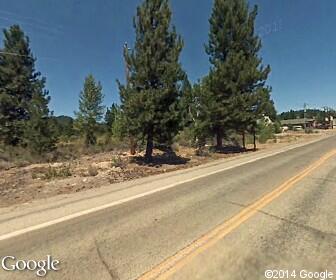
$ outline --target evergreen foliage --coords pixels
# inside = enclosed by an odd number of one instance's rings
[[[256,5],[250,12],[246,0],[215,0],[210,21],[209,43],[206,47],[206,50],[209,55],[212,66],[209,76],[209,89],[206,100],[209,108],[209,129],[217,138],[217,145],[220,149],[222,145],[222,138],[229,129],[233,129],[244,134],[247,130],[255,130],[257,120],[266,112],[266,108],[272,107],[272,102],[269,94],[271,89],[265,85],[270,70],[269,66],[263,67],[261,58],[257,55],[261,48],[261,41],[255,33],[254,26],[257,13],[257,9]]]
[[[118,105],[114,103],[113,103],[111,107],[109,108],[107,108],[105,115],[105,124],[109,132],[110,131],[111,131],[114,121],[115,122],[117,114],[120,109]]]
[[[29,46],[29,39],[24,33],[18,25],[14,25],[4,31],[4,46],[1,50],[0,57],[0,142],[6,145],[20,145],[28,147],[34,152],[41,153],[49,150],[54,147],[55,140],[52,129],[48,120],[50,113],[48,107],[49,100],[48,91],[44,90],[45,84],[45,78],[40,78],[41,74],[35,70],[35,60]]]
[[[281,120],[294,119],[307,117],[305,118],[315,118],[318,122],[322,123],[326,120],[324,119],[327,118],[331,116],[336,117],[336,112],[334,109],[330,108],[325,108],[325,110],[315,109],[307,109],[306,112],[302,109],[303,110],[292,110],[285,112],[283,112],[277,116]]]
[[[127,128],[126,130],[127,125],[125,117],[125,115],[119,106],[117,107],[116,107],[114,123],[113,121],[112,126],[112,136],[115,138],[119,140],[123,140],[127,135]]]
[[[63,140],[68,141],[74,134],[75,136],[74,125],[74,121],[72,117],[61,115],[63,116],[51,117],[51,121],[53,124],[55,128],[55,135],[61,140]]]
[[[76,126],[80,134],[84,136],[85,142],[87,146],[96,144],[96,131],[98,128],[98,122],[102,119],[104,112],[104,106],[102,105],[104,96],[103,97],[102,88],[100,82],[96,82],[92,74],[90,74],[85,78],[84,85],[83,89],[80,94],[79,105],[79,111],[75,112],[76,118]]]
[[[32,98],[34,89],[34,84],[37,80],[39,74],[35,72],[34,66],[35,60],[32,55],[29,45],[29,39],[24,34],[20,27],[15,25],[4,31],[4,47],[1,49],[0,58],[0,136],[2,141],[8,145],[17,145],[22,139],[24,123],[23,122],[29,118],[28,105]]]
[[[127,127],[126,129],[127,125],[125,122],[125,118],[120,106],[114,103],[113,103],[110,109],[108,107],[105,116],[105,124],[108,130],[108,131],[112,136],[113,137],[119,139],[117,140],[122,140],[126,135]]]
[[[210,25],[209,40],[206,49],[211,65],[209,73],[202,79],[192,86],[179,61],[184,42],[171,23],[172,15],[168,0],[143,0],[134,18],[135,41],[133,50],[125,48],[124,55],[127,71],[126,84],[119,83],[121,106],[114,104],[106,110],[104,122],[101,122],[104,114],[102,87],[91,74],[86,77],[83,89],[80,94],[79,107],[75,122],[69,117],[53,117],[48,107],[50,99],[49,94],[45,87],[46,80],[35,69],[35,60],[29,46],[29,39],[17,24],[4,31],[4,44],[0,51],[0,144],[23,147],[40,154],[50,151],[55,148],[56,138],[68,139],[75,134],[74,126],[85,140],[86,145],[96,145],[96,136],[108,131],[107,137],[127,138],[131,144],[131,154],[135,153],[136,145],[146,143],[146,160],[151,161],[154,146],[170,146],[179,131],[184,131],[192,143],[196,143],[199,147],[205,145],[207,139],[216,137],[218,149],[222,147],[222,139],[233,133],[242,135],[245,148],[245,133],[255,134],[265,130],[258,128],[258,121],[265,115],[269,116],[274,122],[277,118],[275,108],[270,96],[271,88],[266,83],[270,70],[270,66],[264,66],[260,57],[261,41],[255,31],[255,23],[257,15],[257,5],[250,9],[246,0],[215,0],[209,21]],[[304,111],[291,111],[280,115],[279,119],[303,117]],[[310,110],[305,113],[306,117],[317,116],[318,120],[326,116],[327,112]]]
[[[209,76],[205,76],[200,82],[194,84],[192,92],[192,111],[191,109],[193,122],[192,125],[195,137],[196,143],[199,148],[205,145],[207,137],[212,135],[213,127],[211,117],[217,105],[214,99],[212,94],[210,93]]]
[[[52,151],[55,147],[56,139],[55,132],[55,126],[50,118],[50,114],[48,106],[50,99],[48,91],[44,90],[45,79],[44,78],[40,80],[34,85],[36,86],[31,100],[28,104],[29,117],[24,126],[24,144],[32,151],[40,155],[46,152]]]
[[[182,70],[179,62],[179,58],[183,45],[181,37],[176,34],[175,28],[171,26],[171,11],[167,0],[146,0],[137,8],[137,14],[134,20],[134,26],[136,34],[136,39],[134,49],[130,51],[126,51],[124,55],[128,67],[129,77],[126,85],[120,85],[120,92],[122,105],[122,109],[125,114],[129,136],[146,142],[146,159],[151,161],[154,142],[167,145],[171,144],[173,138],[179,130],[181,117],[179,103],[182,93],[182,85],[185,78],[185,74]]]

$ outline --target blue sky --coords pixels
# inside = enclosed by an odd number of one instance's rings
[[[47,79],[47,85],[52,99],[50,105],[56,115],[66,114],[71,116],[78,106],[78,96],[83,84],[83,80],[88,73],[92,73],[102,83],[105,97],[105,104],[110,106],[112,102],[118,102],[119,98],[116,79],[123,81],[125,73],[122,55],[122,47],[125,41],[132,45],[134,38],[132,19],[141,0],[0,0],[0,29],[6,28],[15,23],[19,23],[30,38],[32,51],[37,58],[37,68]],[[263,40],[262,56],[265,64],[270,64],[273,71],[267,83],[273,87],[272,96],[279,111],[302,107],[305,102],[311,107],[331,106],[336,108],[336,34],[334,30],[336,23],[336,1],[332,0],[251,0],[249,4],[259,4],[259,13],[256,28]],[[205,75],[209,69],[208,58],[204,50],[204,45],[207,41],[209,28],[208,19],[211,12],[212,0],[170,0],[173,11],[173,23],[184,39],[185,47],[182,54],[181,61],[191,80],[195,81]],[[4,38],[1,33],[0,40]]]

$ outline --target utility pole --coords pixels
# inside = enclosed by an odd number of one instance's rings
[[[304,130],[305,132],[307,127],[306,126],[306,117],[307,105],[308,104],[304,103]]]
[[[328,107],[326,106],[323,107],[324,111],[324,126],[326,130],[327,128],[325,127],[329,126],[328,123],[329,119],[328,116],[327,112],[328,114]]]
[[[130,67],[127,61],[126,57],[128,53],[129,49],[130,50],[126,41],[123,47],[124,60],[125,68],[125,72],[126,86],[129,87],[130,77]],[[135,155],[136,153],[136,145],[137,147],[136,141],[133,135],[129,135],[130,141],[130,153],[131,155]]]

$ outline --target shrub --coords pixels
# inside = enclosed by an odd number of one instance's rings
[[[98,175],[98,171],[97,167],[93,166],[94,165],[89,165],[88,170],[88,175],[93,177]]]
[[[57,145],[57,148],[54,154],[55,156],[55,160],[72,160],[77,158],[80,154],[79,147],[81,145],[77,142],[72,142],[70,143],[61,143]]]
[[[70,167],[70,164],[66,164],[59,167],[53,167],[49,165],[48,169],[46,171],[43,176],[43,179],[48,180],[50,180],[54,178],[64,178],[69,177],[72,175]],[[33,174],[32,176],[36,178],[36,174]]]
[[[306,134],[313,134],[314,133],[314,129],[310,127],[311,128],[306,128],[305,131]]]
[[[279,121],[276,121],[274,124],[274,132],[277,134],[282,133],[282,129],[281,124]]]
[[[267,142],[267,140],[276,138],[275,137],[274,134],[274,127],[275,126],[271,125],[260,124],[258,128],[258,139],[259,143],[263,143],[262,144]]]
[[[117,155],[113,157],[111,161],[111,167],[114,167],[123,169],[127,166],[127,162],[122,159],[121,156]]]
[[[204,157],[208,157],[210,154],[210,152],[208,148],[204,146],[202,146],[198,147],[195,151],[195,155],[197,156]]]
[[[193,129],[186,127],[188,128],[184,128],[175,138],[175,141],[180,145],[182,146],[191,147],[195,146],[195,133],[193,130]]]
[[[29,150],[19,146],[4,146],[4,145],[0,147],[0,160],[7,162],[13,163],[18,166],[23,166],[27,165],[31,163],[35,163],[45,161],[49,158],[46,156],[50,154],[40,155],[38,155],[34,153],[33,153]]]

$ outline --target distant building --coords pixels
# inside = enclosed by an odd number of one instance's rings
[[[270,125],[274,124],[273,123],[273,122],[270,117],[265,115],[264,117],[264,121],[267,126]]]
[[[332,129],[336,129],[336,118],[330,117],[330,125]]]
[[[294,127],[298,128],[297,127],[305,128],[303,127],[310,128],[315,128],[316,126],[316,120],[312,118],[297,118],[299,119],[294,119],[282,120],[281,122],[281,126],[286,127],[292,128]]]
[[[318,124],[318,128],[327,129],[336,129],[336,118],[335,118],[333,116],[327,117],[323,120],[325,121]]]
[[[256,122],[259,124],[261,124],[263,122],[264,125],[267,126],[272,125],[273,123],[273,122],[269,116],[265,115],[263,115],[263,117]]]

